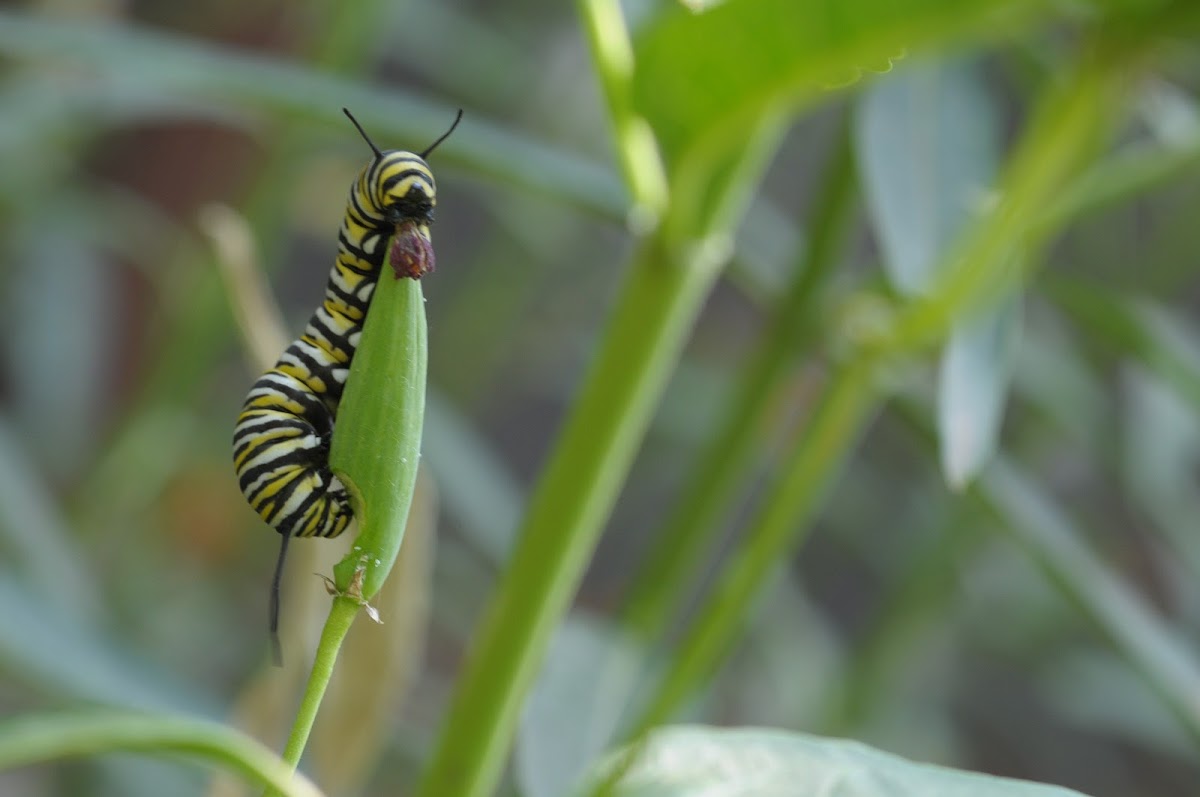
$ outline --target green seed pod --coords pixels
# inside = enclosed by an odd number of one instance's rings
[[[402,542],[415,485],[419,459],[426,391],[427,349],[427,328],[421,284],[417,279],[389,279],[386,272],[380,278],[349,375],[333,437],[330,460],[332,470],[351,492],[359,532],[350,554],[334,567],[334,580],[339,592],[366,602],[377,593],[393,565]]]

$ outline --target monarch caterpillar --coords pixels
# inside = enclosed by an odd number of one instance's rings
[[[338,238],[338,253],[327,284],[324,300],[310,319],[302,336],[289,345],[275,365],[254,383],[242,407],[233,435],[233,462],[241,490],[251,507],[282,536],[270,593],[269,620],[273,657],[277,665],[281,660],[278,632],[280,582],[288,544],[291,537],[336,537],[346,529],[353,517],[347,489],[330,470],[328,457],[337,410],[385,255],[397,276],[418,279],[436,267],[429,231],[436,202],[435,180],[424,159],[453,132],[461,118],[461,109],[448,131],[420,154],[397,150],[380,151],[348,110],[343,110],[375,155],[353,182]]]

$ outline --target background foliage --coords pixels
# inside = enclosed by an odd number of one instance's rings
[[[431,158],[439,181],[438,272],[427,281],[431,375],[421,490],[380,628],[356,626],[304,767],[329,794],[439,793],[439,728],[504,765],[517,706],[526,706],[502,789],[532,797],[565,794],[589,763],[633,730],[680,719],[850,737],[913,759],[1054,783],[1098,795],[1187,793],[1200,775],[1200,675],[1194,630],[1200,617],[1200,331],[1195,320],[1200,207],[1200,18],[1189,2],[730,1],[698,14],[666,2],[626,3],[631,53],[607,3],[217,3],[198,5],[44,3],[0,13],[0,283],[5,312],[0,396],[0,715],[101,705],[229,717],[277,750],[325,603],[319,561],[297,556],[288,586],[288,667],[266,671],[265,598],[276,542],[239,497],[228,460],[232,420],[263,355],[239,338],[234,314],[265,270],[290,337],[319,299],[348,185],[367,153],[339,111],[348,105],[382,146],[422,149],[464,108],[464,125]],[[231,787],[170,759],[107,757],[0,772],[4,794],[204,794]],[[478,644],[537,679],[528,702],[511,702],[506,667],[461,664]],[[277,337],[270,302],[251,311],[251,332]],[[768,747],[794,755],[809,742],[766,735]],[[549,573],[551,595],[515,589]],[[629,794],[680,794],[638,782]],[[551,642],[559,603],[573,610]]]

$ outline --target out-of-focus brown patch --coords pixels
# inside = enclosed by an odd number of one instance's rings
[[[245,527],[244,502],[228,467],[216,462],[207,462],[188,466],[167,486],[160,505],[165,530],[176,545],[194,561],[219,565],[244,550],[240,536]]]

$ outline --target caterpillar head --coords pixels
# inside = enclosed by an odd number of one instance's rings
[[[371,202],[382,216],[385,223],[393,226],[394,232],[389,252],[389,260],[397,278],[406,277],[417,279],[435,268],[435,261],[428,227],[433,221],[436,202],[436,184],[425,158],[454,131],[462,116],[461,108],[449,129],[431,145],[419,154],[397,150],[380,151],[374,144],[348,109],[342,109],[374,152],[375,156],[366,173]]]

